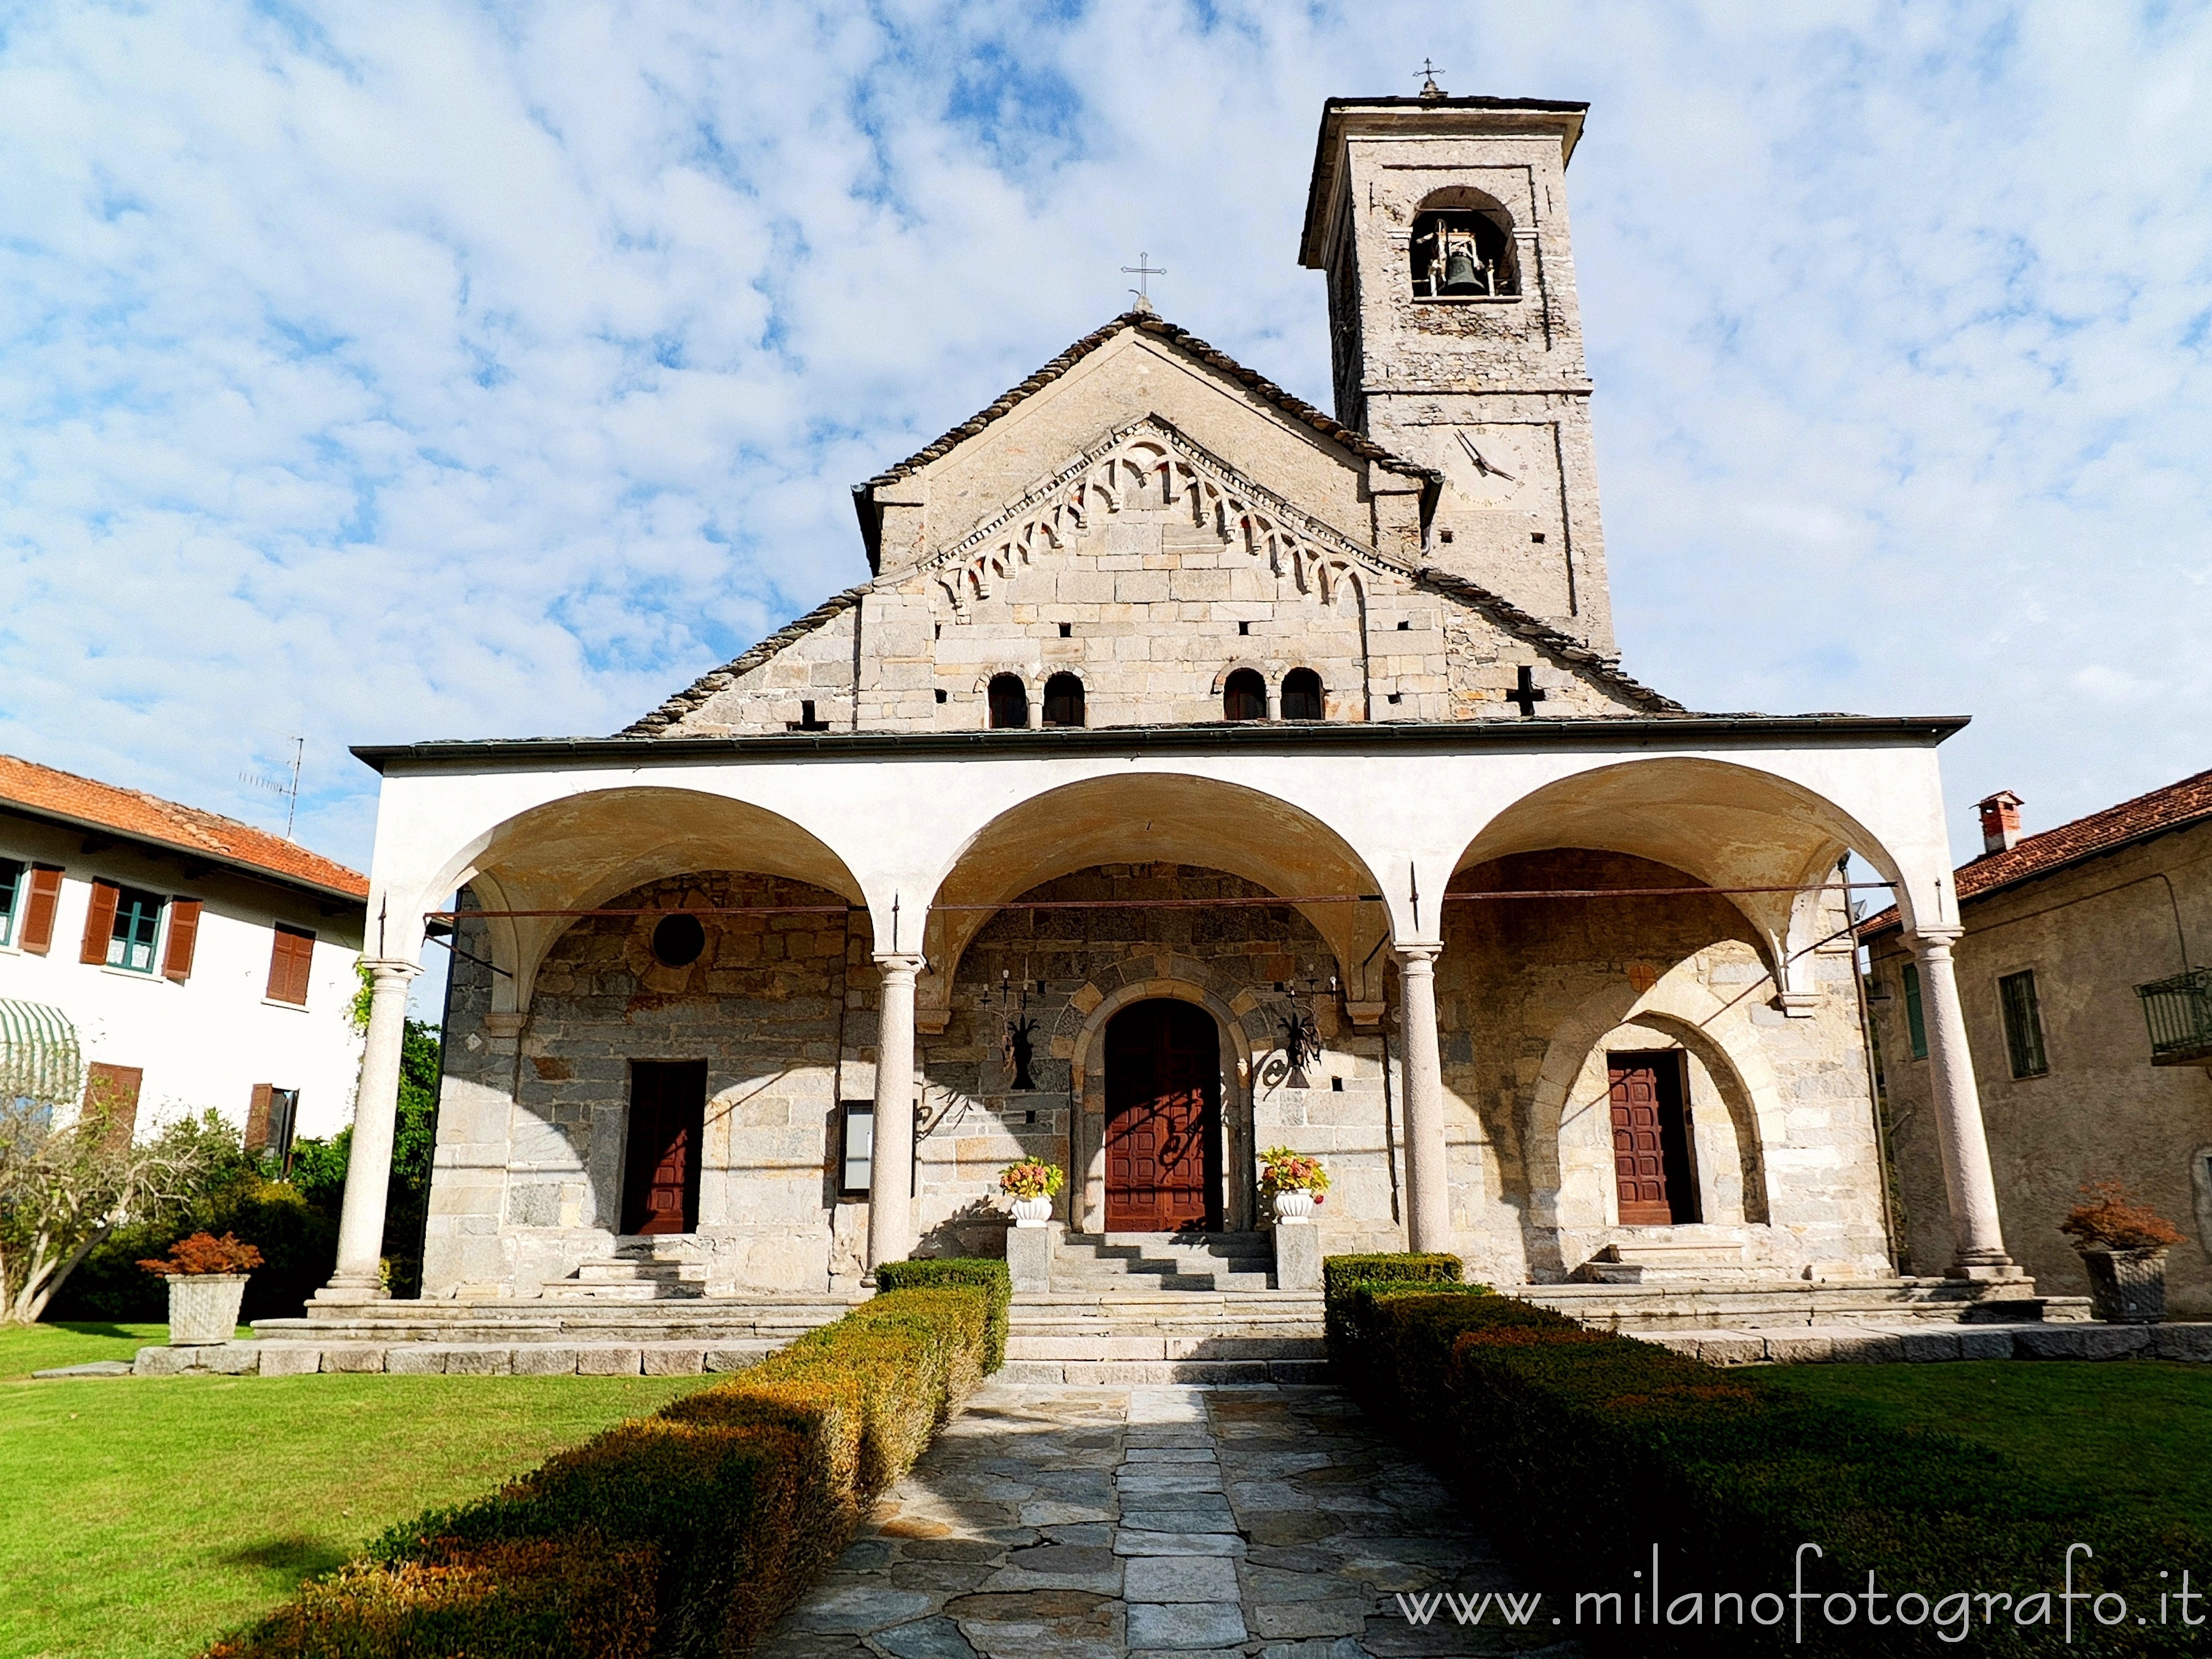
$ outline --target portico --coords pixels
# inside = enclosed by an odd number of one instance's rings
[[[1856,1019],[1847,957],[1820,955],[1844,917],[1832,872],[1846,848],[1892,883],[1915,931],[1949,925],[1935,750],[1953,720],[1676,720],[1322,728],[1247,727],[477,744],[362,751],[386,779],[371,911],[381,929],[369,1052],[395,1021],[430,917],[465,891],[459,932],[485,1005],[448,1039],[485,1061],[454,1066],[441,1118],[425,1294],[526,1297],[615,1249],[616,1141],[600,1138],[557,1179],[560,1073],[580,1066],[537,1021],[584,911],[628,910],[587,924],[635,933],[708,871],[752,878],[695,907],[709,927],[745,921],[810,939],[834,931],[842,1038],[762,1050],[718,1077],[701,1232],[776,1234],[728,1253],[726,1289],[818,1291],[847,1271],[990,1229],[988,1170],[1027,1152],[1072,1168],[1060,1215],[1079,1230],[1103,1231],[1104,1025],[1146,995],[1190,1000],[1222,1028],[1224,1223],[1250,1227],[1255,1146],[1290,1139],[1338,1168],[1340,1247],[1453,1249],[1502,1280],[1557,1278],[1650,1230],[1624,1224],[1602,1106],[1607,1050],[1680,1048],[1690,1066],[1707,1220],[1779,1273],[1877,1277],[1887,1271],[1864,1076],[1816,1076],[1797,1056],[1831,1023]],[[1641,903],[1676,912],[1673,939],[1623,933],[1618,957],[1560,980],[1573,1003],[1536,1018],[1507,988],[1542,969],[1493,926],[1505,912]],[[1030,982],[1043,1089],[1010,1097],[971,1016],[1000,975]],[[370,1067],[359,1103],[348,1243],[330,1298],[362,1294],[379,1147],[397,1089]],[[1204,897],[1086,908],[1054,884],[1105,866],[1219,871]],[[1284,1088],[1274,983],[1329,978],[1318,1088]],[[1073,921],[1106,910],[1208,921],[1209,944],[1116,945],[1110,974],[1079,963]],[[841,1099],[874,1103],[868,1198],[820,1197]],[[1968,1072],[1953,1180],[1966,1193],[1989,1188]],[[623,1109],[618,1060],[674,1058],[650,1037],[631,1055],[600,1054],[605,1109]],[[641,958],[631,1000],[681,999],[672,970]],[[1613,857],[1599,876],[1543,873],[1560,847]],[[1260,956],[1223,950],[1220,925],[1267,919]],[[748,1123],[775,1091],[821,1110]],[[1960,1240],[1960,1272],[1998,1271],[1980,1237]],[[806,1096],[797,1073],[845,1073]],[[975,1119],[938,1139],[931,1126],[962,1111]],[[1956,990],[1930,973],[1930,1007]]]

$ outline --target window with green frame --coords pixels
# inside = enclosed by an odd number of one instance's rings
[[[1999,978],[1997,983],[2012,1077],[2024,1079],[2045,1074],[2049,1069],[2043,1036],[2034,974],[2029,969]]]
[[[0,859],[0,946],[14,944],[17,924],[16,920],[25,884],[26,866],[19,861]]]
[[[1902,979],[1911,1048],[1913,1059],[1927,1059],[1929,1052],[1922,998],[1920,976],[1917,965],[1908,963],[1903,966]]]
[[[163,902],[160,896],[144,890],[125,888],[118,891],[116,915],[106,957],[107,964],[136,972],[152,973],[155,969],[156,944]]]

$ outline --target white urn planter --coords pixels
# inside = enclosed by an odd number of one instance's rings
[[[1029,1198],[1015,1198],[1011,1201],[1015,1226],[1024,1228],[1040,1228],[1048,1225],[1052,1215],[1053,1201],[1049,1197],[1040,1196]]]
[[[1273,1211],[1277,1223],[1307,1223],[1310,1221],[1314,1206],[1313,1195],[1307,1191],[1278,1191],[1273,1196]]]
[[[173,1274],[167,1278],[169,1308],[169,1346],[221,1345],[234,1340],[248,1274]]]

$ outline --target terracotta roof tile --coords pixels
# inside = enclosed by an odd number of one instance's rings
[[[283,880],[366,901],[368,879],[359,872],[241,822],[141,792],[121,788],[6,755],[0,755],[0,804],[13,803],[35,812],[109,830],[121,836],[271,875]]]
[[[1984,854],[1956,868],[1954,894],[1962,904],[2081,861],[2212,817],[2212,770],[2208,770],[2039,834],[2024,837],[2008,850]],[[1860,924],[1860,937],[1867,938],[1899,926],[1898,913],[1893,908]]]

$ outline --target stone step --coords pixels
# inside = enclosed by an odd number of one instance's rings
[[[995,1379],[1017,1384],[1099,1387],[1169,1384],[1312,1384],[1328,1381],[1326,1361],[1302,1359],[1231,1360],[1178,1358],[1131,1360],[1009,1360]]]
[[[1051,1271],[1054,1291],[1064,1289],[1078,1293],[1093,1287],[1103,1291],[1123,1286],[1140,1286],[1164,1291],[1212,1291],[1240,1292],[1270,1290],[1273,1276],[1264,1272],[1135,1272],[1112,1273],[1069,1270],[1056,1260]]]
[[[1319,1334],[1298,1335],[1229,1334],[1218,1335],[1038,1334],[1018,1330],[1008,1336],[1008,1360],[1070,1361],[1208,1359],[1212,1360],[1322,1360],[1326,1357]]]
[[[841,1300],[771,1301],[702,1297],[639,1304],[605,1302],[550,1303],[537,1299],[503,1304],[390,1301],[315,1309],[307,1318],[254,1322],[257,1338],[317,1344],[422,1342],[491,1345],[532,1343],[781,1342],[843,1316],[855,1304]]]
[[[684,1261],[626,1258],[621,1258],[582,1263],[570,1278],[577,1283],[606,1284],[647,1281],[672,1283],[681,1282],[704,1284],[707,1275],[705,1264]]]
[[[1886,1323],[2079,1322],[2090,1317],[2087,1298],[2034,1297],[2027,1285],[1949,1280],[1899,1279],[1853,1283],[1772,1279],[1753,1285],[1725,1283],[1557,1284],[1511,1287],[1511,1293],[1598,1328],[1627,1332]]]
[[[142,1347],[132,1369],[137,1376],[163,1376],[205,1371],[226,1375],[291,1376],[325,1373],[495,1376],[516,1375],[677,1376],[744,1370],[783,1345],[775,1341],[600,1343],[318,1342],[261,1340],[192,1347]]]
[[[629,1281],[597,1282],[559,1281],[544,1285],[539,1299],[548,1303],[569,1304],[581,1303],[635,1303],[702,1299],[705,1294],[704,1280],[672,1280],[655,1279]]]

